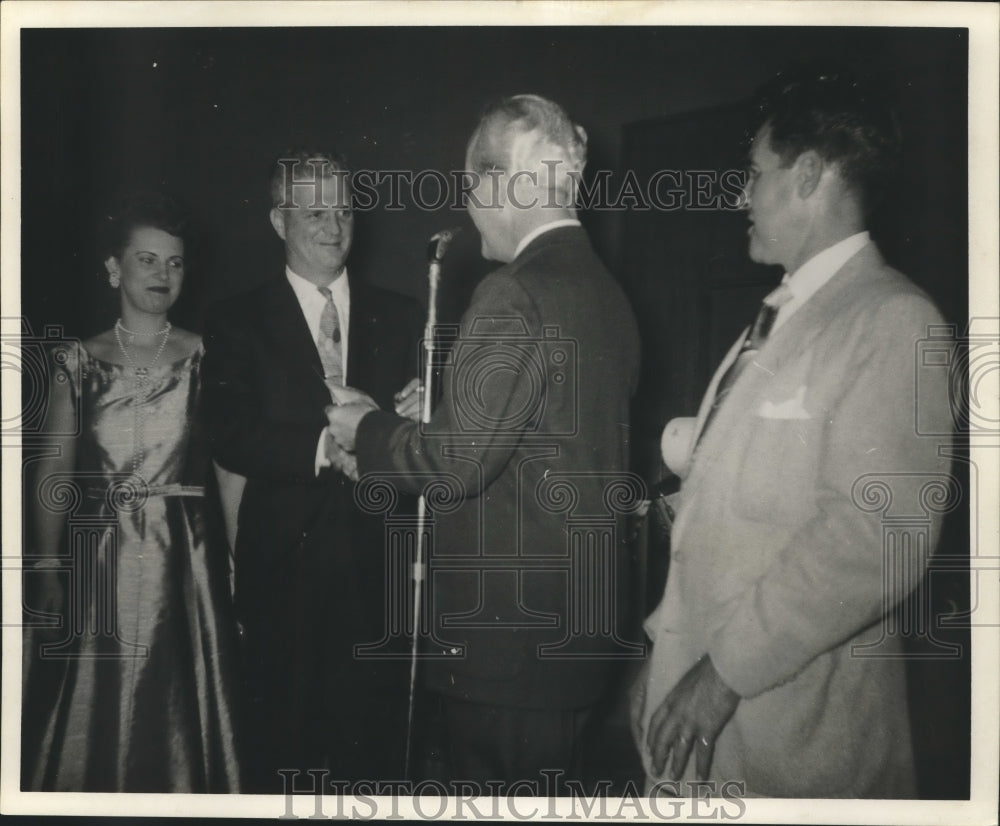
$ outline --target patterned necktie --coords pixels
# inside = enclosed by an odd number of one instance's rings
[[[772,329],[780,308],[792,298],[792,292],[784,281],[778,288],[766,296],[737,356],[719,381],[712,405],[698,438],[699,443],[709,427],[716,414],[738,378],[755,357],[766,341]]]
[[[337,310],[333,300],[331,291],[327,286],[318,290],[324,295],[326,302],[320,320],[319,331],[317,345],[324,372],[324,380],[329,388],[344,386],[344,376],[341,341],[341,332]],[[337,400],[331,388],[331,396]]]

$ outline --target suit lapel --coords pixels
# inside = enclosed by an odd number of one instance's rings
[[[809,348],[816,337],[826,326],[830,319],[839,315],[855,294],[858,281],[870,278],[873,272],[885,266],[884,261],[874,244],[869,244],[854,256],[783,325],[774,334],[761,351],[761,364],[774,373],[790,358]]]
[[[269,317],[271,321],[270,327],[278,349],[286,353],[288,362],[304,365],[308,372],[316,376],[318,382],[323,385],[323,370],[316,345],[312,338],[306,320],[293,289],[284,276],[275,283]]]
[[[777,330],[756,355],[754,362],[746,367],[733,385],[725,402],[714,417],[712,424],[697,448],[698,457],[697,466],[707,467],[728,441],[730,433],[749,413],[759,407],[769,384],[788,361],[809,350],[816,338],[826,326],[830,319],[836,317],[849,301],[858,281],[870,276],[873,270],[885,265],[874,244],[870,244],[857,253],[784,324]]]
[[[736,359],[742,347],[743,342],[749,332],[749,328],[745,328],[725,356],[713,376],[703,397],[696,417],[693,444],[697,444],[710,412],[717,392],[718,386],[722,378]]]
[[[349,386],[361,388],[365,383],[364,366],[371,342],[372,313],[373,309],[370,295],[361,282],[354,278],[350,282],[350,319],[348,337],[348,359],[345,381]]]

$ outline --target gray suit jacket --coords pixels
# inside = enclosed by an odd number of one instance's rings
[[[866,657],[858,647],[883,637],[882,617],[916,585],[937,539],[941,517],[926,492],[947,482],[948,462],[937,455],[942,439],[917,435],[916,414],[936,432],[948,432],[951,423],[946,375],[923,376],[917,393],[917,342],[942,320],[927,296],[883,261],[874,245],[866,246],[779,328],[737,380],[698,446],[678,498],[670,575],[662,602],[646,623],[654,643],[646,705],[647,718],[695,660],[707,652],[723,679],[744,698],[716,744],[712,777],[746,782],[748,793],[781,796],[908,796],[914,792],[905,680],[899,638],[889,635],[879,643],[879,657]],[[914,547],[897,547],[887,519],[906,513],[917,515],[908,536]],[[714,393],[710,388],[699,419],[702,423]]]

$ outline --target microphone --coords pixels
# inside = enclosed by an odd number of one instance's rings
[[[428,250],[428,258],[431,263],[439,263],[443,258],[453,238],[461,231],[461,227],[453,227],[441,231],[435,234],[430,240]]]
[[[425,424],[431,422],[432,412],[431,407],[434,394],[433,384],[435,363],[435,350],[434,343],[437,320],[437,295],[440,278],[441,262],[451,241],[460,231],[460,226],[439,231],[430,240],[428,251],[428,277],[429,287],[428,312],[424,335],[425,349],[424,388],[420,421]],[[413,606],[413,628],[410,664],[410,678],[404,775],[409,779],[414,715],[414,704],[418,657],[418,630],[421,626],[420,620],[421,614],[422,590],[420,583],[424,576],[424,527],[426,519],[426,496],[422,494],[418,498],[416,557],[413,566],[414,575]]]

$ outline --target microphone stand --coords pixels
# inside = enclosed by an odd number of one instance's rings
[[[429,284],[428,314],[424,332],[426,352],[424,372],[424,387],[420,420],[423,425],[430,422],[432,410],[435,333],[437,322],[437,295],[440,278],[441,262],[451,241],[458,232],[458,228],[439,232],[431,238],[428,252],[429,260],[428,280]],[[413,604],[409,694],[404,775],[406,779],[410,778],[411,757],[421,609],[422,605],[422,584],[424,580],[424,530],[426,519],[426,498],[422,493],[418,500],[417,518],[416,557],[413,566],[413,583],[414,595]]]

